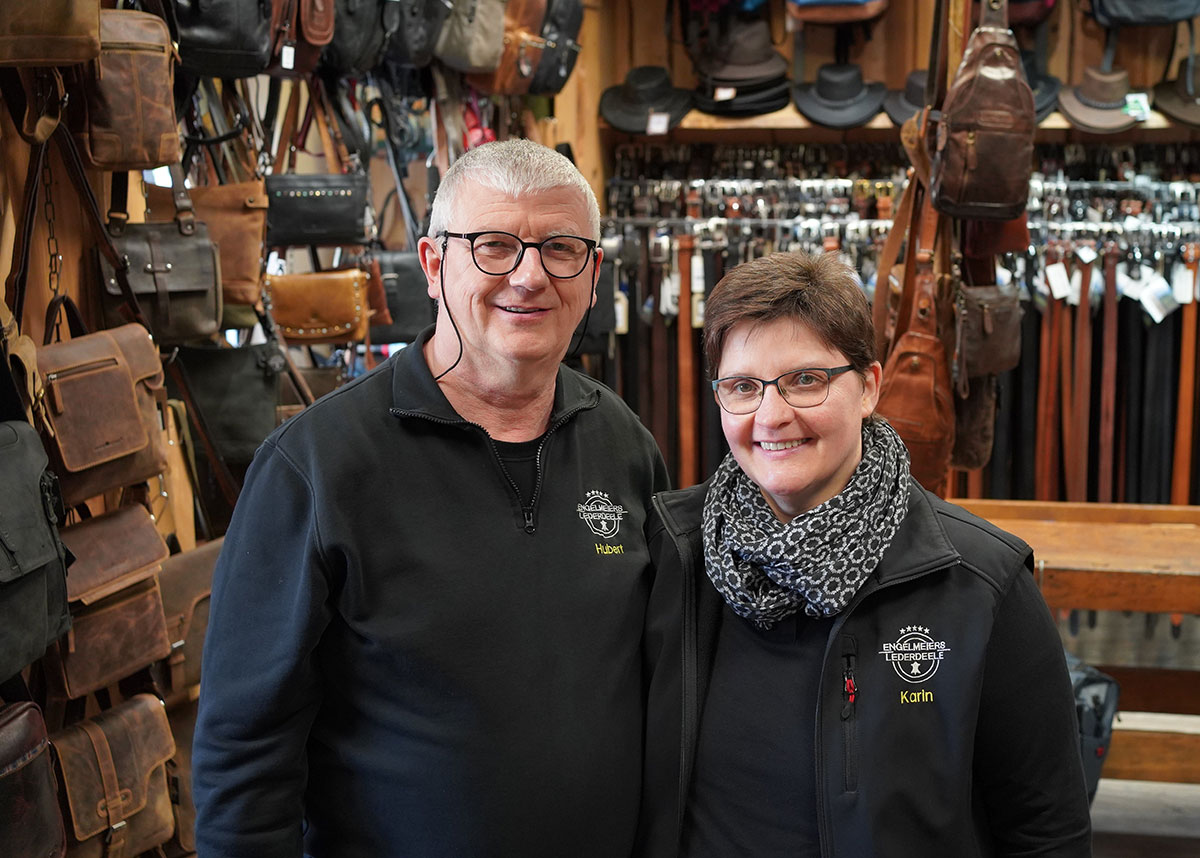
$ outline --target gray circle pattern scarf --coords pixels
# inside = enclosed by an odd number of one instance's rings
[[[830,617],[843,610],[880,561],[907,513],[910,465],[909,455],[897,432],[883,419],[868,420],[862,431],[862,458],[846,486],[838,495],[785,523],[778,520],[759,488],[742,470],[731,453],[725,457],[711,480],[703,512],[703,539],[706,571],[713,584],[735,613],[764,629],[802,609],[810,617]]]

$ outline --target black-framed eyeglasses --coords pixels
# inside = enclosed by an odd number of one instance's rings
[[[443,231],[442,236],[465,239],[470,242],[473,261],[478,269],[485,274],[496,276],[509,274],[519,266],[527,249],[538,249],[542,266],[548,275],[560,279],[571,279],[581,274],[594,254],[599,242],[591,239],[570,235],[555,235],[536,242],[526,241],[508,232],[490,230],[467,233]]]
[[[761,404],[767,386],[774,385],[787,405],[800,408],[818,406],[826,401],[832,379],[837,376],[853,369],[852,364],[833,368],[803,368],[790,371],[770,380],[744,376],[730,376],[712,381],[712,386],[720,406],[729,413],[739,415],[754,413]]]

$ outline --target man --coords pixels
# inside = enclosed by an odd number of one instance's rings
[[[419,252],[431,296],[439,301],[435,327],[380,368],[348,384],[289,421],[263,444],[251,467],[216,570],[193,761],[200,858],[427,856],[623,856],[632,850],[639,794],[644,706],[641,634],[652,575],[642,529],[653,492],[667,484],[663,461],[649,434],[612,390],[559,364],[594,297],[600,260],[598,207],[589,185],[565,157],[529,141],[506,141],[471,150],[451,167],[441,185]]]

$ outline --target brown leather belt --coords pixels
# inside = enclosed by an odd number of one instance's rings
[[[1105,248],[1103,257],[1104,275],[1104,294],[1102,308],[1100,406],[1099,432],[1097,454],[1097,501],[1106,503],[1114,501],[1114,450],[1116,423],[1117,351],[1118,347],[1117,336],[1118,324],[1116,270],[1119,251],[1111,241]]]
[[[680,284],[679,311],[676,328],[677,342],[677,406],[679,462],[677,480],[678,487],[687,487],[699,483],[699,415],[697,395],[698,372],[696,363],[695,336],[692,326],[691,295],[692,262],[696,239],[689,233],[681,233],[677,239]]]
[[[1194,299],[1182,307],[1180,359],[1177,416],[1175,430],[1174,453],[1171,490],[1171,504],[1187,504],[1189,500],[1193,450],[1195,443],[1193,435],[1194,431],[1196,398],[1197,304],[1195,297],[1196,276],[1200,267],[1200,243],[1190,243],[1185,246],[1184,258],[1191,275],[1190,280]]]

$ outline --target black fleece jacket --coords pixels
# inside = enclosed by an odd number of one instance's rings
[[[1031,574],[1033,553],[1024,542],[911,483],[908,515],[880,564],[830,629],[819,688],[814,688],[817,813],[822,858],[976,858],[980,856],[1090,857],[1090,818],[1081,764],[1074,702],[1060,639]],[[648,631],[649,651],[656,664],[650,694],[641,853],[649,858],[674,858],[691,779],[698,728],[712,666],[722,599],[705,575],[700,527],[706,484],[657,496],[648,534],[657,571]]]
[[[625,404],[604,385],[560,367],[549,431],[539,452],[536,497],[523,508],[485,430],[458,417],[433,381],[421,352],[428,331],[416,344],[288,421],[265,442],[252,464],[215,572],[193,759],[200,858],[273,858],[377,856],[622,856],[631,851],[638,810],[645,686],[641,637],[653,575],[643,532],[653,492],[667,486],[665,466],[652,439]]]

